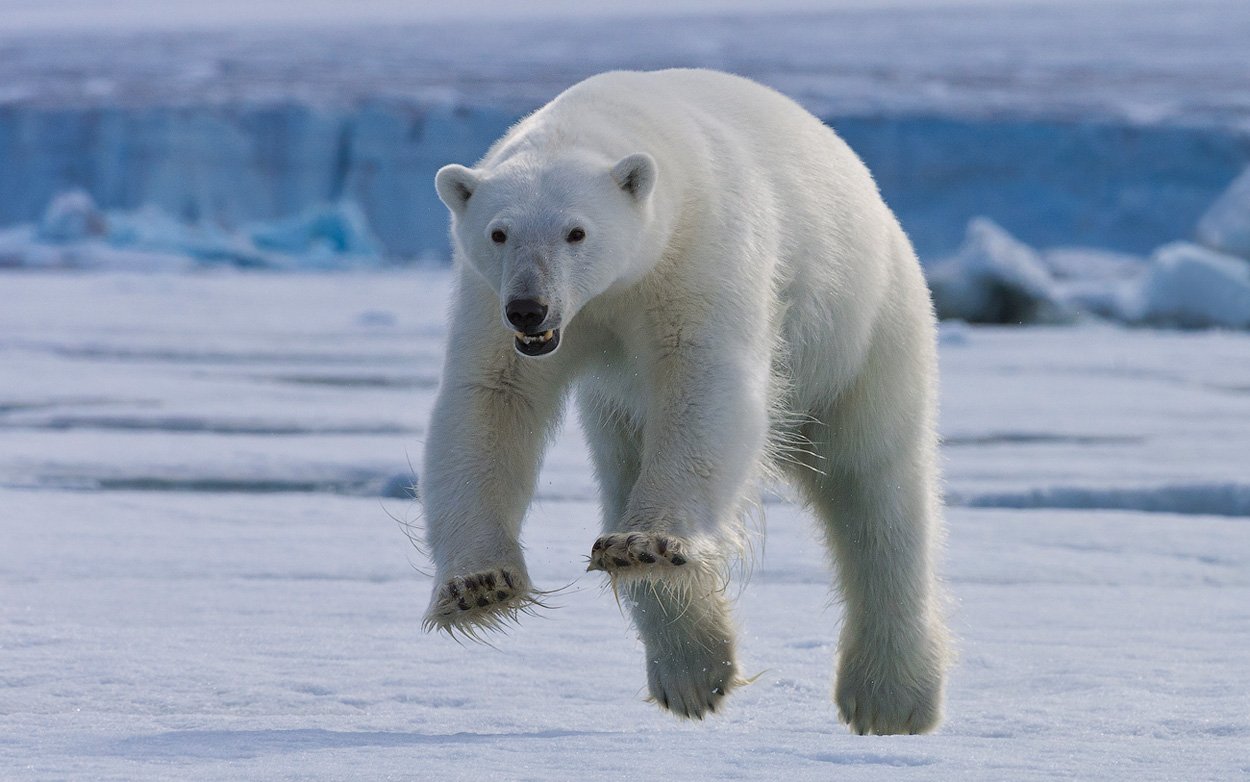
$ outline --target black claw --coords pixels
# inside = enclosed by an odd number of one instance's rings
[[[657,542],[657,549],[659,554],[663,555],[667,552],[668,544],[667,540],[661,537]]]
[[[613,561],[616,566],[621,567],[625,567],[629,565],[629,561],[623,558],[619,557],[612,557]]]
[[[511,575],[508,570],[502,570],[501,574],[504,580],[507,584],[510,589],[515,589],[513,581]]]
[[[476,602],[479,607],[484,607],[489,606],[490,602],[488,598],[484,596],[480,596]]]
[[[680,566],[686,564],[687,560],[679,554],[673,554],[670,558],[670,562],[675,566]]]
[[[465,598],[461,597],[457,603],[458,606],[461,611],[466,611],[470,609],[470,607]]]
[[[493,589],[496,584],[496,579],[494,573],[488,573],[483,576],[483,579],[488,589]]]
[[[638,559],[644,563],[651,564],[657,562],[656,557],[646,552],[642,552],[637,555]]]
[[[453,582],[452,582],[447,585],[448,593],[453,597],[459,597],[461,593],[459,586]]]
[[[477,580],[475,576],[467,576],[463,579],[465,588],[469,590],[476,589],[477,585]]]
[[[592,547],[592,551],[598,551],[603,549],[606,545],[603,539],[601,538],[596,540]]]

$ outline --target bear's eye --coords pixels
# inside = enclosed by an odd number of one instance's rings
[[[500,229],[496,229],[491,232],[490,236],[493,242],[497,244],[502,244],[506,242],[507,236],[506,232]]]
[[[578,243],[585,239],[586,235],[585,231],[581,228],[574,228],[568,232],[566,239],[568,243]]]

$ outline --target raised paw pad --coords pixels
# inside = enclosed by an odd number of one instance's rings
[[[615,573],[633,570],[653,570],[663,567],[680,567],[686,565],[689,560],[684,551],[684,545],[680,539],[659,534],[631,532],[627,533],[615,533],[602,536],[593,544],[588,570]]]
[[[515,585],[515,576],[507,570],[501,570],[455,577],[444,583],[439,591],[438,608],[436,613],[444,616],[461,612],[479,611],[508,603],[519,595]]]

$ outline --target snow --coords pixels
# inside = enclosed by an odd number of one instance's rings
[[[1122,509],[1154,512],[1242,517],[1250,516],[1250,487],[1239,484],[1214,485],[1210,484],[1168,485],[1146,488],[1061,487],[1031,490],[1026,492],[981,495],[968,501],[974,507],[1105,509]]]
[[[231,0],[210,4],[0,0],[0,648],[0,775],[7,779],[587,779],[642,775],[697,779],[1220,779],[1250,776],[1250,537],[1250,57],[1250,7],[1242,0],[1171,2],[783,0],[766,16],[744,0],[435,2]],[[943,567],[959,649],[943,729],[931,737],[852,737],[838,723],[829,697],[840,610],[811,520],[780,486],[766,494],[767,540],[737,601],[744,668],[759,677],[706,724],[678,723],[645,702],[642,650],[613,598],[583,566],[597,527],[596,487],[573,421],[549,450],[525,535],[531,574],[557,607],[482,648],[419,632],[431,584],[416,548],[422,441],[441,369],[448,292],[446,214],[430,183],[440,164],[473,161],[516,119],[580,78],[605,69],[671,66],[727,68],[779,88],[828,121],[866,161],[925,261],[941,311],[964,320],[1065,324],[1011,328],[942,324],[942,418],[949,532]]]
[[[188,274],[72,274],[25,271],[0,275],[0,491],[4,545],[0,547],[0,765],[7,779],[305,779],[310,778],[587,779],[646,773],[666,778],[909,779],[1227,779],[1249,774],[1250,706],[1243,683],[1250,666],[1250,361],[1250,335],[1227,332],[1165,332],[1092,324],[1014,329],[948,324],[942,329],[942,428],[951,508],[943,566],[961,656],[951,677],[946,724],[928,737],[855,737],[838,725],[828,694],[840,614],[812,524],[782,492],[766,500],[767,542],[738,601],[744,664],[758,678],[706,724],[679,724],[644,702],[642,652],[612,597],[583,566],[597,527],[594,484],[576,426],[568,425],[548,456],[525,534],[531,573],[558,606],[486,647],[466,646],[418,631],[431,584],[401,522],[416,522],[416,509],[399,488],[420,475],[421,440],[441,365],[449,277],[443,270],[274,275],[218,270]]]

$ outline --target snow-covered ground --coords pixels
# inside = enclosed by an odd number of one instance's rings
[[[646,776],[668,779],[1238,779],[1250,769],[1250,336],[1225,333],[1165,333],[1098,326],[1001,330],[948,324],[942,333],[943,428],[951,509],[944,566],[961,658],[952,674],[946,725],[928,737],[854,737],[839,726],[828,694],[839,614],[819,545],[803,511],[779,495],[767,502],[767,543],[738,602],[745,667],[760,677],[706,724],[679,724],[644,702],[642,652],[611,596],[583,568],[596,528],[595,490],[576,426],[570,423],[550,454],[525,534],[532,574],[559,607],[482,648],[420,633],[418,624],[431,585],[400,523],[417,517],[402,488],[419,473],[422,433],[435,389],[444,337],[443,313],[413,303],[447,300],[445,271],[339,275],[10,273],[0,276],[0,771],[4,779],[592,779]]]

